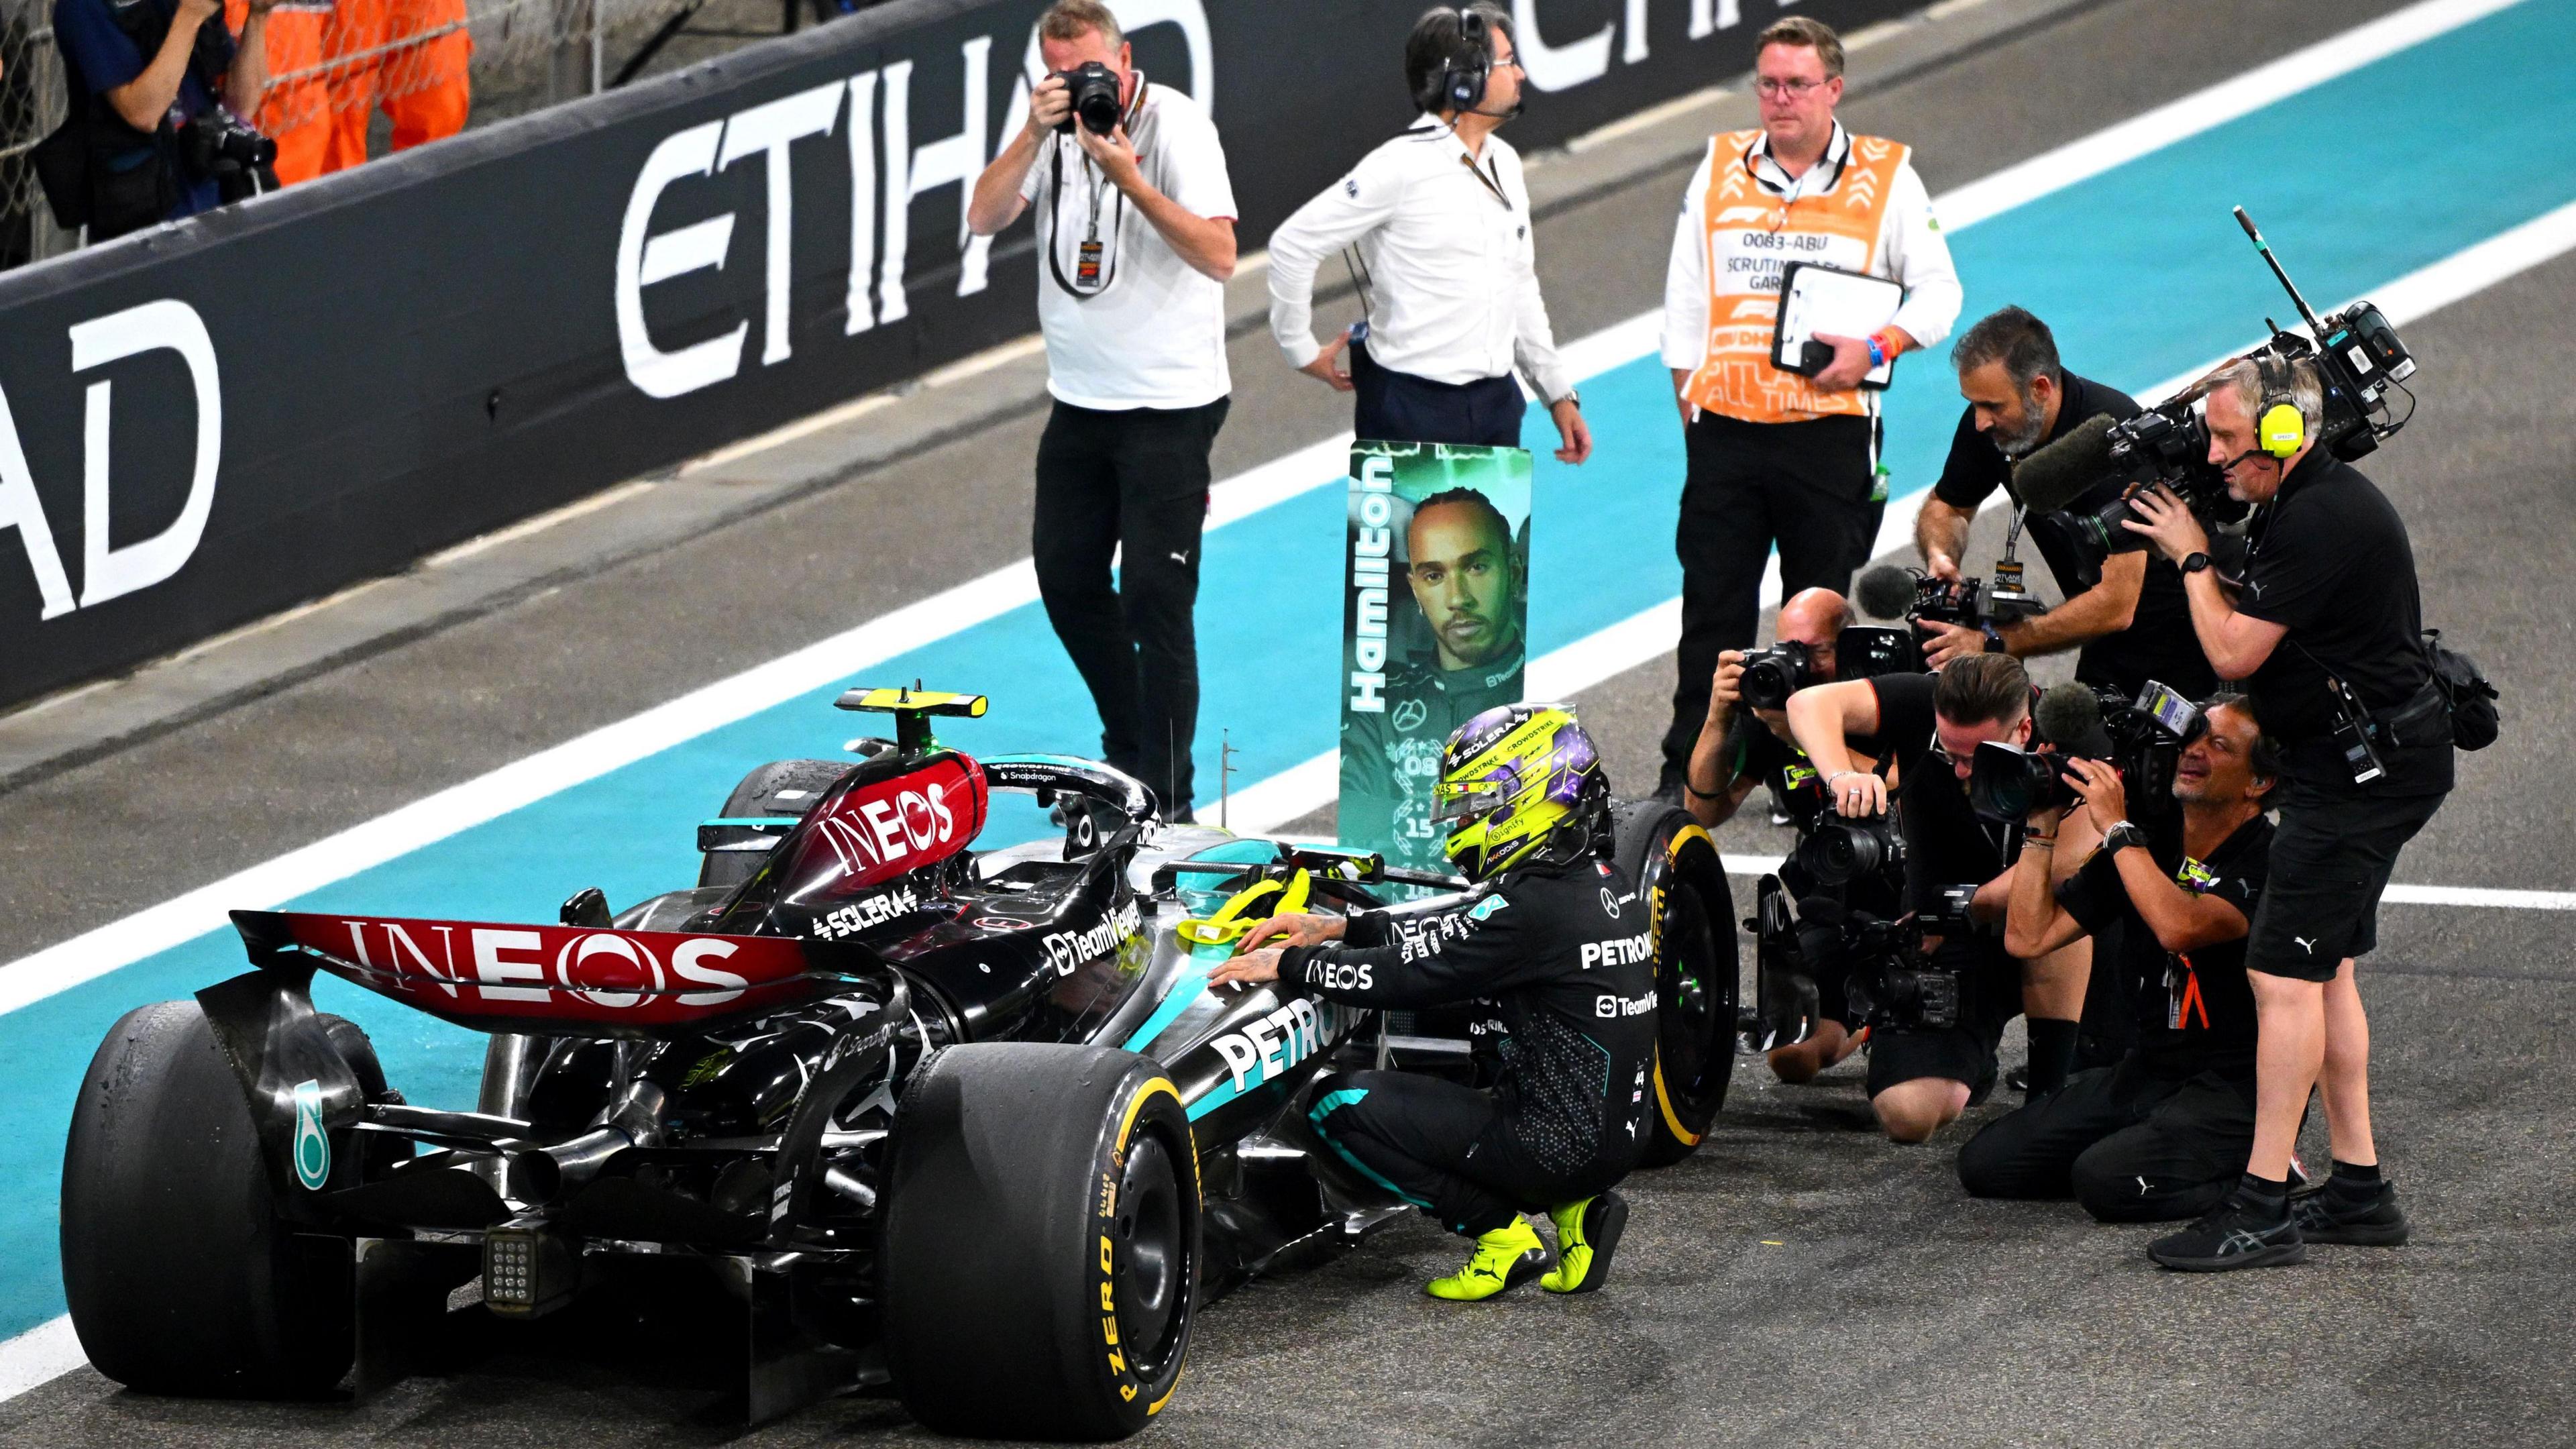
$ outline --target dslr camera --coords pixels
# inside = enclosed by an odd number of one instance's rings
[[[1820,816],[1799,842],[1794,853],[1795,862],[1818,887],[1841,887],[1883,872],[1893,879],[1902,871],[1905,858],[1904,838],[1890,814],[1851,819],[1830,813]]]
[[[1738,691],[1744,705],[1757,710],[1784,710],[1791,695],[1820,681],[1812,650],[1804,642],[1782,641],[1768,648],[1745,653],[1742,657]]]
[[[2043,696],[2039,711],[2040,737],[2057,747],[2054,752],[2030,751],[1994,740],[1978,744],[1967,792],[1972,809],[1983,818],[2017,822],[2036,810],[2071,808],[2079,798],[2072,783],[2070,760],[2096,753],[2120,771],[2132,818],[2149,819],[2176,808],[2172,793],[2180,751],[2206,727],[2201,709],[2169,687],[2151,679],[2134,702],[2080,685],[2060,685]]]
[[[1959,974],[1922,954],[1924,937],[1963,928],[1975,885],[1945,886],[1927,909],[1886,920],[1821,896],[1799,901],[1794,922],[1785,908],[1776,879],[1766,877],[1760,888],[1763,908],[1754,921],[1763,982],[1777,1001],[1797,1000],[1791,993],[1801,986],[1811,986],[1815,971],[1840,965],[1847,1002],[1869,1025],[1882,1029],[1946,1028],[1962,1020],[1962,989]]]
[[[221,202],[228,204],[280,188],[273,168],[278,149],[275,141],[241,120],[220,103],[178,127],[176,134],[180,156],[191,175],[216,182]]]
[[[1123,112],[1120,76],[1101,61],[1088,61],[1070,70],[1056,73],[1066,84],[1072,111],[1056,128],[1059,134],[1071,134],[1077,123],[1095,135],[1108,136],[1119,126]]]

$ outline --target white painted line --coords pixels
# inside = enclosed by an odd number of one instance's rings
[[[54,1319],[0,1343],[0,1401],[13,1398],[88,1363],[67,1314]]]
[[[2556,911],[2576,911],[2576,891],[2545,891],[2392,884],[2383,892],[2384,903]]]

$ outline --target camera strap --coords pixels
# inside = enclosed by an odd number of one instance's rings
[[[1110,237],[1104,241],[1099,223],[1106,192],[1115,191],[1085,153],[1082,163],[1088,191],[1087,232],[1077,244],[1077,265],[1074,279],[1068,280],[1061,265],[1061,247],[1053,236],[1047,249],[1050,270],[1058,287],[1079,300],[1088,300],[1105,292],[1116,278],[1115,258],[1104,260],[1108,240],[1114,240],[1124,222],[1125,196],[1120,192],[1112,217]],[[1064,139],[1058,136],[1055,147],[1049,207],[1052,226],[1061,227],[1062,215]]]

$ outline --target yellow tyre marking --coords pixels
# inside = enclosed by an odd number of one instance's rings
[[[1122,1160],[1135,1122],[1147,1100],[1159,1092],[1172,1098],[1176,1105],[1186,1106],[1175,1085],[1164,1077],[1151,1078],[1137,1090],[1125,1111],[1117,1141],[1117,1153]],[[1114,1310],[1111,1284],[1105,1280],[1102,1285],[1102,1308],[1112,1315],[1104,1321],[1104,1334],[1110,1346],[1107,1350],[1109,1365],[1114,1375],[1127,1375],[1127,1365],[1115,1346]],[[1180,1377],[1176,1371],[1172,1384],[1162,1397],[1148,1405],[1149,1418],[1158,1413],[1177,1389]],[[1132,1401],[1136,1393],[1136,1385],[1130,1383],[1119,1385],[1122,1400]],[[1110,1273],[1110,1242],[1103,1238],[1103,1273]],[[1194,1187],[1198,1178],[1194,1131],[1192,1141]]]
[[[1692,1132],[1681,1123],[1669,1099],[1658,1053],[1653,1076],[1657,1102],[1667,1128],[1685,1147],[1695,1147],[1702,1139],[1703,1134]]]

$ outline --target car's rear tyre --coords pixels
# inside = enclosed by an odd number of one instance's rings
[[[801,818],[837,780],[854,766],[852,761],[821,759],[793,759],[768,762],[750,771],[730,793],[720,813],[721,818]],[[760,851],[709,851],[703,856],[699,886],[731,889],[751,877],[768,858]]]
[[[1732,1074],[1737,1029],[1738,963],[1731,891],[1716,844],[1684,811],[1656,802],[1633,802],[1614,806],[1615,856],[1650,906],[1656,950],[1658,1048],[1645,1165],[1676,1163],[1696,1149],[1723,1104]]]
[[[1179,1379],[1195,1312],[1202,1236],[1200,1189],[1191,1130],[1181,1098],[1158,1064],[1134,1053],[1073,1045],[989,1043],[946,1048],[916,1072],[898,1109],[887,1189],[881,1257],[886,1355],[895,1388],[914,1417],[935,1431],[980,1437],[1103,1440],[1134,1434],[1162,1409]]]
[[[91,1364],[110,1378],[141,1392],[193,1396],[304,1397],[328,1391],[352,1364],[353,1342],[350,1240],[295,1227],[280,1218],[242,1090],[197,1002],[177,1001],[139,1007],[116,1022],[93,1057],[74,1109],[62,1171],[60,1244],[64,1289],[75,1331]],[[384,1078],[362,1031],[344,1020],[325,1017],[332,1039],[372,1097],[382,1095]]]

